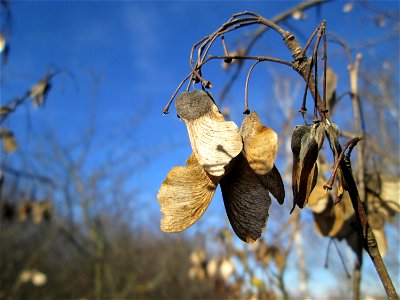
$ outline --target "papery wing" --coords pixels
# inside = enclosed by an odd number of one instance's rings
[[[190,92],[182,93],[177,97],[176,103],[176,107],[178,114],[186,123],[192,148],[195,155],[200,165],[212,176],[221,176],[225,174],[227,166],[233,158],[237,156],[242,150],[242,140],[237,126],[234,122],[226,121],[218,109],[209,93],[202,91],[194,91]]]
[[[227,166],[233,158],[234,158],[242,151],[242,143],[238,128],[234,122],[228,122],[223,119],[222,115],[216,115],[220,113],[215,111],[215,114],[209,114],[194,121],[187,124],[188,131],[193,151],[201,166],[212,176],[221,176],[225,174]]]
[[[256,112],[252,112],[242,121],[241,133],[243,140],[243,146],[244,154],[250,166],[257,175],[264,175],[270,171],[274,165],[278,149],[278,137],[276,133],[273,129],[262,125]]]
[[[184,230],[197,221],[203,214],[207,208],[215,192],[217,184],[216,179],[208,175],[199,164],[192,153],[187,162],[187,167],[176,166],[169,172],[158,193],[157,197],[160,204],[163,215],[161,222],[161,230],[167,232],[179,232]]]
[[[240,239],[246,242],[251,243],[258,239],[261,235],[266,223],[268,216],[268,212],[271,201],[267,189],[262,185],[257,176],[250,167],[242,153],[236,159],[232,170],[220,181],[224,202],[228,217],[234,231]]]
[[[274,197],[278,202],[281,206],[284,202],[285,194],[285,190],[282,178],[278,170],[274,164],[272,168],[267,174],[263,175],[259,175],[258,177],[262,184]]]

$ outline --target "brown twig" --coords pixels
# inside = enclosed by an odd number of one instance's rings
[[[350,146],[352,150],[356,144],[363,139],[360,137],[355,137],[346,143],[336,162],[335,163],[332,173],[328,181],[324,186],[324,189],[331,190],[335,180],[338,169],[339,169],[340,163],[343,160],[345,152]],[[349,154],[346,156],[350,156],[350,152]]]
[[[399,299],[391,279],[388,273],[378,248],[374,234],[368,224],[367,216],[359,195],[358,190],[351,171],[350,165],[350,161],[346,159],[342,159],[340,162],[340,167],[346,182],[348,186],[348,190],[354,210],[355,210],[356,218],[360,227],[361,235],[363,246],[369,255],[373,263],[383,285],[389,300],[390,299]]]

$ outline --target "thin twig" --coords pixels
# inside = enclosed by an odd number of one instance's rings
[[[256,61],[251,67],[248,73],[246,78],[245,89],[245,107],[243,113],[247,115],[251,112],[250,111],[248,104],[248,85],[250,76],[254,68],[260,61]]]
[[[350,147],[351,147],[351,149],[360,141],[362,140],[362,137],[355,137],[346,143],[336,162],[335,163],[332,173],[329,180],[328,181],[324,186],[324,189],[331,190],[339,167],[342,160],[343,160],[345,151]]]

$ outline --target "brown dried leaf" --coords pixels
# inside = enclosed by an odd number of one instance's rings
[[[251,244],[260,237],[265,226],[268,216],[268,212],[271,201],[268,191],[260,182],[257,175],[253,171],[242,153],[236,158],[232,170],[220,181],[224,202],[228,217],[234,231],[240,239]]]
[[[193,152],[201,166],[212,176],[221,176],[225,174],[225,169],[233,158],[235,158],[242,150],[242,140],[238,128],[234,122],[225,120],[215,104],[210,94],[204,91],[196,90],[195,91],[182,93],[176,98],[176,109],[178,114],[186,123]]]
[[[318,157],[318,154],[323,142],[325,127],[320,123],[312,125],[296,126],[296,127],[292,135],[293,169],[292,178],[292,185],[294,200],[292,212],[296,204],[299,208],[303,208],[307,202],[310,194],[315,186],[318,175],[318,167],[316,162]]]
[[[12,132],[7,129],[1,129],[1,138],[3,143],[3,147],[6,152],[11,153],[15,152],[18,148],[18,144],[14,136],[13,132]]]
[[[262,125],[256,112],[252,112],[251,114],[247,115],[242,124],[241,131],[243,142],[243,148],[244,154],[250,166],[257,175],[264,175],[270,171],[273,168],[278,149],[278,137],[276,133],[273,129]]]
[[[157,197],[160,204],[163,215],[161,222],[161,230],[165,232],[179,232],[184,230],[197,221],[203,214],[208,207],[215,192],[217,184],[217,180],[207,174],[199,164],[193,153],[186,162],[187,167],[176,166],[169,172],[158,193]]]

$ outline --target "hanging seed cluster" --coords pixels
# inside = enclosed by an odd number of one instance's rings
[[[193,152],[187,161],[185,167],[175,167],[169,172],[160,189],[157,197],[163,214],[161,221],[161,229],[166,232],[181,232],[197,221],[203,214],[209,205],[215,193],[218,184],[220,184],[224,203],[230,224],[239,238],[246,242],[252,243],[259,238],[268,218],[268,213],[271,202],[271,193],[281,205],[285,196],[283,182],[280,174],[274,164],[278,148],[278,138],[276,132],[262,124],[256,112],[247,115],[243,121],[241,129],[232,121],[226,121],[216,105],[211,95],[204,91],[197,90],[181,93],[176,100],[176,110],[179,116],[186,124],[191,145]]]
[[[335,164],[338,163],[339,156],[342,151],[339,141],[339,129],[337,125],[327,122],[319,122],[313,125],[308,125],[296,126],[292,134],[291,143],[291,147],[293,155],[292,187],[293,193],[293,211],[296,205],[300,208],[304,208],[307,203],[311,193],[316,185],[318,176],[318,169],[317,160],[319,152],[326,136],[329,142],[329,145],[332,151]],[[339,202],[345,189],[344,182],[340,169],[337,172],[338,183],[337,202]],[[324,189],[332,189],[332,186],[325,186]]]

